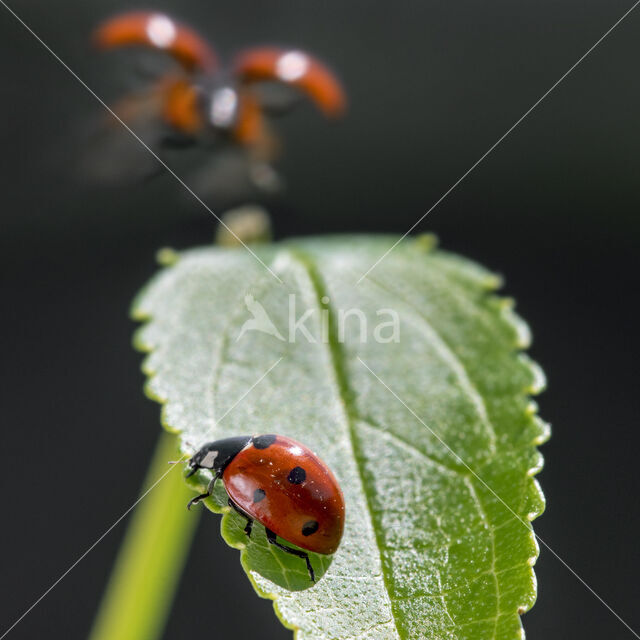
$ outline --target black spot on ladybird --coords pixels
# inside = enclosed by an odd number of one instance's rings
[[[253,498],[253,503],[257,503],[264,499],[266,495],[265,491],[259,488],[254,491]]]
[[[313,534],[317,531],[319,527],[319,523],[314,520],[310,520],[303,525],[302,529],[302,533],[305,537]]]
[[[265,449],[272,445],[276,440],[276,435],[271,434],[264,435],[258,436],[253,439],[253,444],[255,448],[260,449]]]
[[[305,481],[306,477],[306,472],[302,467],[296,466],[289,473],[287,479],[292,484],[301,484]]]

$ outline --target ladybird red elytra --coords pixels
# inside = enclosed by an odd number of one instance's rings
[[[246,519],[245,533],[250,537],[254,520],[265,526],[267,541],[286,552],[297,556],[305,560],[311,581],[315,583],[315,575],[307,551],[328,555],[335,553],[340,543],[344,526],[345,507],[343,493],[335,477],[327,465],[305,445],[283,435],[266,434],[255,436],[240,436],[223,439],[205,444],[189,460],[189,477],[199,469],[210,469],[214,474],[206,492],[192,499],[187,508],[212,494],[217,480],[221,478],[229,497],[229,505]],[[277,537],[295,545],[298,549],[279,543]]]
[[[189,138],[197,139],[213,132],[229,134],[238,144],[253,148],[260,157],[276,153],[274,142],[263,117],[263,112],[269,111],[269,105],[263,103],[254,89],[255,85],[268,82],[286,85],[305,95],[328,117],[336,117],[345,113],[346,97],[341,84],[333,72],[318,59],[303,50],[269,47],[254,47],[241,51],[226,69],[222,67],[213,46],[193,29],[163,13],[151,11],[129,11],[104,20],[94,34],[94,42],[99,48],[107,50],[124,47],[136,46],[162,52],[173,58],[181,66],[181,72],[173,71],[160,80],[157,89],[162,105],[161,111],[163,120],[177,132]],[[283,104],[274,106],[275,113],[282,110]]]

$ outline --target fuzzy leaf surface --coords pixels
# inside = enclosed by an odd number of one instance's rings
[[[302,441],[324,459],[339,479],[347,501],[344,541],[333,557],[310,555],[320,580],[311,587],[303,562],[267,545],[263,527],[256,524],[251,541],[243,534],[244,519],[229,510],[221,483],[206,506],[224,514],[221,531],[229,544],[242,550],[242,564],[259,594],[273,599],[278,616],[302,640],[513,640],[521,635],[520,615],[534,605],[536,585],[532,567],[538,552],[530,522],[545,508],[541,492],[533,477],[543,464],[536,447],[549,435],[529,397],[545,385],[541,371],[520,352],[530,342],[527,327],[512,311],[510,302],[493,295],[500,279],[466,259],[435,249],[429,236],[401,242],[359,285],[356,281],[396,240],[389,237],[350,236],[294,240],[255,249],[260,258],[280,277],[281,283],[244,249],[201,248],[165,256],[167,265],[142,292],[134,304],[134,316],[145,323],[137,335],[137,345],[146,352],[147,393],[162,403],[164,426],[181,435],[184,453],[218,438],[241,434],[280,433]],[[202,471],[192,478],[194,490],[203,490],[211,476]],[[303,331],[294,325],[308,312]]]

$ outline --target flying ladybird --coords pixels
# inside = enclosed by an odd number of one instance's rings
[[[339,117],[346,109],[346,97],[340,82],[330,69],[314,56],[302,50],[267,46],[253,47],[241,51],[229,65],[222,65],[213,47],[192,28],[162,13],[145,11],[129,11],[105,20],[94,33],[96,47],[107,50],[134,46],[165,54],[176,63],[173,68],[143,90],[127,96],[113,107],[120,119],[142,131],[153,130],[153,122],[162,124],[153,136],[159,138],[151,145],[161,148],[177,148],[194,145],[215,146],[220,154],[221,150],[243,154],[248,167],[249,181],[255,187],[264,191],[277,190],[280,181],[271,165],[280,152],[280,143],[266,116],[283,113],[296,103],[296,94],[306,96],[326,117]],[[229,167],[219,188],[229,189]],[[236,167],[230,159],[226,165]],[[244,170],[232,169],[242,174]]]
[[[264,525],[268,542],[286,552],[304,559],[312,582],[315,582],[315,574],[308,555],[305,550],[321,554],[333,554],[337,549],[343,533],[345,505],[342,491],[334,475],[325,463],[309,449],[297,441],[280,435],[267,434],[256,436],[238,436],[207,443],[198,450],[188,462],[190,469],[187,478],[200,469],[211,469],[213,476],[206,492],[194,498],[187,504],[188,508],[212,494],[217,479],[221,478],[229,497],[229,505],[246,519],[245,533],[250,537],[254,520]],[[301,548],[297,549],[277,542],[277,536]]]

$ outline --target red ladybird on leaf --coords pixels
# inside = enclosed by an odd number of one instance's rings
[[[211,495],[217,480],[221,478],[229,497],[229,505],[248,520],[244,532],[250,537],[254,520],[264,525],[268,542],[289,553],[304,559],[311,579],[315,583],[315,574],[306,551],[322,554],[333,554],[338,548],[344,528],[345,505],[342,491],[334,475],[325,463],[307,447],[292,439],[279,435],[265,435],[232,437],[208,443],[199,449],[189,461],[190,476],[200,469],[212,470],[213,476],[206,492],[190,500],[188,507]],[[296,545],[299,549],[282,544],[277,537]]]

